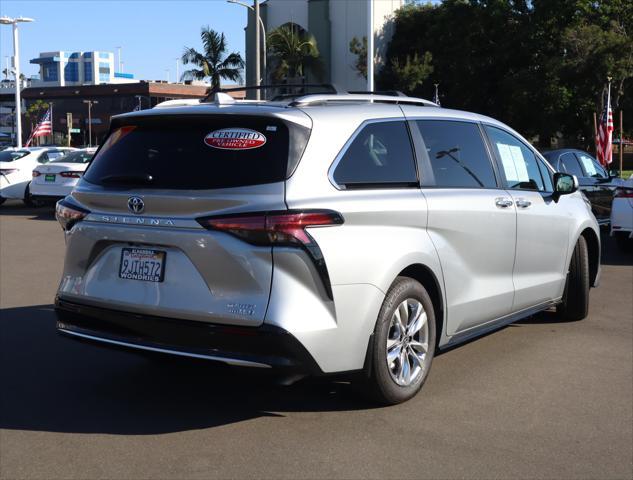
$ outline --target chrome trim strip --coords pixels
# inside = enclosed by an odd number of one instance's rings
[[[204,229],[198,222],[192,219],[184,219],[160,217],[138,216],[134,216],[115,214],[89,213],[84,219],[85,222],[101,223],[108,224],[136,226],[157,227],[199,229]]]
[[[230,365],[259,368],[272,368],[270,365],[261,363],[238,359],[209,355],[198,354],[147,346],[112,340],[94,336],[76,332],[62,328],[57,329],[63,333],[92,340],[121,346],[155,352],[171,354],[179,356],[217,361],[219,361]]]

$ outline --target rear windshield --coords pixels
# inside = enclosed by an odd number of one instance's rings
[[[95,152],[79,151],[69,153],[62,157],[54,159],[51,163],[79,163],[81,164],[90,162]]]
[[[94,184],[109,185],[142,186],[146,188],[187,189],[216,189],[278,182],[286,179],[303,151],[309,131],[276,118],[230,115],[203,116],[169,116],[128,119],[126,124],[114,128],[88,168],[84,179]]]
[[[29,154],[31,152],[27,151],[3,151],[1,152],[0,153],[0,161],[3,162],[10,162],[21,158]]]

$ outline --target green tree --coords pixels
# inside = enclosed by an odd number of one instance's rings
[[[413,92],[420,87],[433,71],[432,60],[432,54],[428,51],[420,58],[416,52],[413,56],[407,55],[405,61],[401,63],[398,58],[393,60],[391,66],[392,71],[395,78],[394,85],[396,89],[408,93]]]
[[[310,34],[294,24],[285,24],[270,32],[267,39],[267,45],[269,53],[269,64],[272,64],[272,78],[276,81],[304,77],[309,71],[319,79],[322,75],[322,63],[320,59],[316,39]]]
[[[354,68],[359,75],[365,79],[367,79],[367,36],[362,37],[362,43],[357,37],[353,37],[349,44],[349,52],[356,56],[356,59],[354,63]]]
[[[43,114],[47,111],[49,107],[49,103],[39,99],[29,105],[24,114],[29,124],[34,125],[39,121]]]
[[[235,52],[226,55],[227,47],[225,36],[223,33],[219,33],[211,29],[208,26],[201,29],[201,38],[203,46],[203,52],[201,53],[190,47],[185,47],[181,59],[184,65],[190,64],[200,67],[187,70],[182,74],[182,79],[195,79],[199,80],[210,79],[212,89],[216,89],[220,87],[222,79],[241,83],[242,79],[241,73],[244,68],[245,63],[240,54]]]

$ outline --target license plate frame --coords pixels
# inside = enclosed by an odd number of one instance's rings
[[[166,251],[148,248],[134,247],[126,247],[121,249],[121,253],[118,274],[120,279],[127,280],[143,281],[153,283],[159,283],[163,282],[165,277]],[[127,260],[129,262],[138,262],[136,266],[123,263]],[[159,268],[156,269],[157,264]]]
[[[45,174],[44,180],[46,181],[44,182],[55,182],[56,178],[56,174]]]

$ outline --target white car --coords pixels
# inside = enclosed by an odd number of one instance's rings
[[[70,194],[72,190],[84,172],[96,151],[96,147],[92,147],[71,152],[60,158],[53,160],[46,164],[37,166],[32,172],[32,179],[30,187],[30,192],[32,200],[36,205],[51,200],[58,200]]]
[[[27,205],[31,205],[29,184],[30,185],[33,169],[40,165],[61,157],[67,153],[77,149],[65,147],[30,147],[32,148],[8,149],[0,152],[0,205],[7,199],[22,199]]]
[[[611,224],[611,236],[615,236],[618,244],[623,250],[629,248],[633,242],[633,174],[630,178],[616,189],[612,204],[610,224]]]

